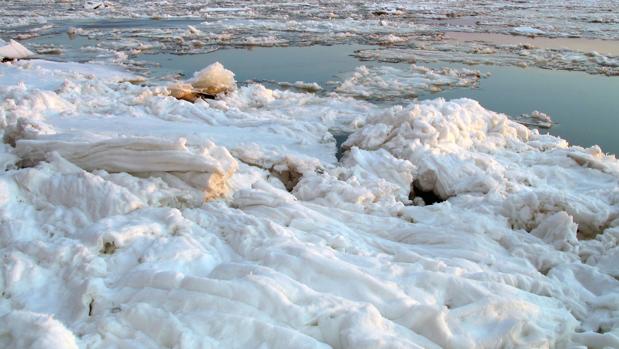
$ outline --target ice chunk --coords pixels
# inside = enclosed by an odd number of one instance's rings
[[[67,162],[56,154],[50,154],[50,163],[44,163],[37,167],[21,170],[14,174],[15,181],[22,188],[30,193],[34,201],[43,207],[47,205],[52,205],[70,210],[80,210],[83,215],[91,220],[97,220],[111,215],[124,214],[144,206],[142,201],[125,189],[98,176],[82,170]]]
[[[302,81],[295,81],[294,83],[286,82],[277,82],[278,85],[284,87],[290,87],[303,91],[312,92],[316,92],[322,90],[322,88],[318,83],[312,82],[311,83]]]
[[[34,54],[34,53],[29,50],[18,42],[14,40],[10,40],[9,44],[0,47],[0,58],[14,59],[18,59],[25,58]]]
[[[234,73],[229,70],[225,69],[221,63],[216,62],[195,73],[193,78],[189,81],[193,87],[202,93],[210,95],[216,95],[220,93],[232,91],[236,88],[236,83],[234,77]]]
[[[517,34],[528,35],[541,35],[545,34],[545,32],[539,29],[534,28],[526,26],[520,26],[512,29],[512,32]]]
[[[43,160],[48,152],[56,151],[71,162],[86,170],[92,170],[101,169],[112,172],[136,172],[167,171],[185,172],[189,171],[202,172],[212,172],[224,174],[234,169],[234,160],[229,157],[225,158],[226,162],[225,167],[207,151],[200,153],[193,152],[187,147],[184,139],[180,139],[174,143],[152,138],[121,138],[89,143],[85,142],[53,141],[39,140],[18,140],[15,151],[25,160],[33,162]]]
[[[553,126],[553,122],[550,116],[542,112],[536,110],[529,114],[523,114],[518,117],[514,117],[514,120],[522,124],[529,126],[543,128],[549,128]]]
[[[5,144],[0,144],[0,171],[5,171],[10,168],[14,167],[15,163],[18,161],[18,157],[13,154],[13,150],[9,145]]]
[[[168,172],[180,178],[190,185],[205,191],[206,198],[211,198],[223,195],[227,192],[226,181],[233,174],[237,167],[237,163],[225,148],[219,147],[211,143],[198,152],[192,151],[187,147],[184,139],[179,139],[176,143],[172,143],[152,138],[121,138],[95,142],[78,142],[35,140],[21,140],[17,142],[16,152],[26,162],[32,163],[43,160],[51,152],[57,152],[69,161],[86,170],[105,170],[111,172],[148,173]]]
[[[572,250],[577,243],[577,238],[576,234],[577,230],[577,225],[573,223],[573,218],[564,212],[558,212],[544,219],[536,228],[531,231],[532,234],[551,244],[560,250]]]
[[[194,102],[200,95],[204,95],[212,97],[222,93],[230,92],[236,89],[236,83],[234,79],[234,73],[229,70],[225,69],[221,63],[216,62],[195,73],[193,78],[186,82],[174,83],[168,87],[170,94],[176,98]]]

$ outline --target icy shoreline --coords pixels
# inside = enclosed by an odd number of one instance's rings
[[[140,4],[129,1],[67,1],[35,3],[18,1],[6,3],[0,16],[0,37],[13,38],[23,41],[44,59],[72,61],[94,61],[119,63],[137,70],[149,71],[140,57],[153,53],[176,54],[202,54],[226,48],[279,47],[346,44],[369,45],[399,50],[405,54],[399,60],[413,63],[439,60],[469,64],[494,64],[539,67],[545,69],[575,70],[610,76],[619,75],[619,19],[614,0],[581,3],[577,1],[546,1],[542,3],[497,1],[491,3],[469,2],[464,6],[458,1],[385,1],[378,3],[364,1],[350,2],[278,2],[266,4],[260,1],[222,2],[199,4],[192,1],[152,1]],[[359,56],[367,59],[391,59],[371,52],[362,52]],[[508,43],[496,40],[498,36],[509,37]],[[572,47],[569,41],[578,41]],[[543,38],[536,42],[530,38]],[[547,48],[543,44],[553,42]]]
[[[183,347],[413,348],[576,347],[602,348],[619,346],[619,162],[596,147],[584,149],[552,136],[539,134],[468,99],[427,101],[403,106],[385,107],[335,94],[325,96],[269,89],[259,84],[244,86],[212,100],[182,101],[171,96],[165,86],[138,86],[133,74],[101,65],[33,61],[0,64],[0,121],[4,142],[0,150],[0,234],[3,263],[0,281],[0,344],[4,347],[26,348]],[[351,132],[342,161],[336,161],[333,129]],[[424,192],[437,196],[438,203],[424,206]]]

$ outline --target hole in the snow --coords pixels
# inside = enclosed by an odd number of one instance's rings
[[[103,247],[100,252],[104,254],[108,254],[109,255],[114,253],[117,248],[117,247],[113,241],[111,242],[105,242]]]
[[[421,189],[417,180],[414,180],[412,186],[409,196],[409,199],[415,202],[421,199],[425,205],[431,205],[445,201],[444,199],[437,195],[432,191],[425,191]]]
[[[343,143],[347,140],[351,133],[340,133],[338,134],[333,134],[334,139],[335,137],[336,145],[336,154],[335,154],[337,161],[340,161],[343,156],[344,150],[342,147]]]
[[[269,172],[273,176],[281,180],[288,192],[291,192],[298,183],[303,175],[299,172],[293,169],[290,169],[282,171],[278,171],[272,168]]]
[[[88,315],[89,317],[92,316],[94,308],[94,303],[95,301],[93,297],[90,302],[88,306],[89,310],[88,311]]]

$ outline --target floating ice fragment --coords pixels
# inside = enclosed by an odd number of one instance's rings
[[[456,87],[474,86],[481,78],[487,76],[476,70],[443,68],[439,70],[412,64],[409,70],[386,66],[369,67],[363,66],[358,67],[350,77],[344,81],[336,88],[336,92],[364,98],[373,99],[412,98],[423,92],[436,92],[446,89]]]
[[[316,92],[322,90],[322,88],[318,83],[312,82],[295,81],[294,83],[286,82],[277,82],[277,84],[283,87],[291,87],[295,88],[299,90],[310,92]]]
[[[529,35],[541,35],[545,34],[545,32],[541,30],[534,28],[526,26],[519,26],[521,27],[516,27],[512,29],[512,32],[516,34]]]
[[[85,2],[84,3],[84,8],[89,10],[93,10],[111,7],[111,3],[110,3],[106,1],[87,1]]]
[[[190,25],[188,25],[188,30],[189,34],[194,35],[200,35],[204,33],[195,27]]]
[[[523,114],[517,117],[514,117],[514,120],[524,125],[529,126],[543,128],[547,129],[552,127],[554,123],[553,122],[550,116],[542,112],[534,111],[530,114]]]

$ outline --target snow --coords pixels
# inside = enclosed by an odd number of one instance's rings
[[[549,48],[539,48],[529,44],[497,44],[478,40],[473,43],[465,42],[440,41],[436,42],[425,42],[413,48],[403,47],[391,48],[367,49],[356,51],[354,56],[360,59],[392,63],[406,63],[419,64],[429,62],[447,62],[474,65],[501,65],[521,67],[538,67],[544,69],[575,71],[582,71],[592,74],[601,74],[609,76],[619,75],[619,58],[615,55],[605,55],[593,51],[589,52],[564,48],[559,49]]]
[[[185,82],[177,82],[168,87],[172,96],[189,101],[193,102],[201,95],[215,96],[219,94],[230,92],[236,88],[236,83],[234,79],[234,73],[224,68],[221,63],[216,62],[195,73],[193,78]]]
[[[25,58],[34,54],[34,53],[29,50],[21,44],[14,40],[9,40],[11,41],[7,44],[1,41],[0,42],[0,58],[17,59]]]
[[[76,339],[72,333],[63,326],[60,322],[45,314],[41,314],[25,311],[17,311],[4,315],[0,320],[0,342],[4,348],[26,348],[39,349],[52,348],[65,349],[77,349]]]
[[[219,62],[215,62],[202,70],[195,73],[191,83],[193,87],[202,91],[206,91],[205,93],[216,95],[222,91],[229,91],[235,88],[236,84],[234,78],[234,73],[226,69]]]
[[[485,75],[477,71],[466,69],[457,70],[448,68],[438,69],[433,69],[422,66],[412,65],[409,70],[400,69],[395,67],[385,66],[368,67],[364,66],[357,67],[350,77],[345,80],[334,90],[339,93],[370,99],[386,99],[414,97],[424,92],[437,92],[448,88],[474,86]]]
[[[9,62],[0,65],[0,122],[4,144],[0,148],[0,250],[3,260],[0,276],[0,345],[14,348],[211,347],[379,348],[614,347],[619,341],[619,259],[619,161],[597,147],[583,148],[528,128],[469,99],[437,99],[396,106],[379,105],[346,96],[345,91],[320,94],[271,89],[259,84],[235,87],[233,73],[214,63],[183,83],[202,89],[225,88],[213,99],[178,100],[166,86],[132,84],[135,75],[107,65],[38,61]],[[433,70],[415,66],[409,71],[379,67],[356,71],[371,77],[347,83],[352,94],[407,93],[413,89],[475,84],[480,74],[462,70]],[[352,133],[343,145],[344,157],[337,162],[334,132]],[[425,199],[430,192],[439,200],[435,204]]]

